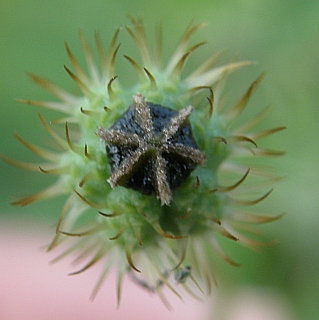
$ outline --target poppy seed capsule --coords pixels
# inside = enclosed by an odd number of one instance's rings
[[[106,150],[112,171],[111,176],[108,180],[112,187],[119,185],[136,190],[147,195],[156,194],[161,200],[162,205],[168,205],[172,199],[171,192],[181,184],[199,164],[205,164],[205,156],[199,149],[193,137],[189,117],[193,108],[190,106],[178,111],[152,103],[146,103],[144,98],[140,93],[132,98],[134,103],[113,125],[110,129],[100,128],[98,132],[99,137],[106,142]]]

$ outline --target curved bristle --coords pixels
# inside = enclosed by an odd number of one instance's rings
[[[140,273],[141,271],[135,267],[135,266],[132,259],[132,254],[127,248],[126,253],[126,257],[130,267],[137,272]]]
[[[156,223],[153,224],[153,228],[161,235],[166,238],[171,239],[182,239],[187,237],[188,236],[172,235],[167,233],[161,228],[160,224],[156,222]]]
[[[68,274],[70,275],[70,276],[79,274],[87,270],[94,265],[104,256],[104,252],[98,252],[92,259],[92,260],[88,262],[84,267],[77,271]]]
[[[192,213],[192,208],[188,208],[185,215],[181,216],[178,216],[177,219],[179,220],[183,220],[188,218]]]
[[[202,42],[195,45],[189,49],[188,50],[185,54],[181,56],[179,60],[177,60],[175,66],[173,67],[172,65],[171,73],[172,77],[176,79],[178,79],[179,78],[185,64],[187,59],[191,53],[193,53],[196,49],[205,44],[206,44],[206,42]]]
[[[87,204],[91,207],[94,208],[102,208],[100,207],[104,205],[95,204],[91,202],[85,197],[78,192],[74,189],[72,190]]]
[[[130,62],[130,63],[133,67],[136,73],[137,73],[138,78],[142,83],[146,79],[145,74],[143,71],[143,69],[130,57],[126,55],[123,56]]]
[[[270,129],[265,130],[250,134],[250,137],[255,140],[258,140],[266,137],[273,134],[284,130],[288,128],[285,126],[280,126],[282,127],[277,127]]]
[[[42,101],[35,100],[15,99],[17,102],[33,106],[37,106],[42,107],[48,109],[54,110],[67,114],[73,115],[73,103],[67,106],[67,108],[66,109],[66,104],[63,102]]]
[[[45,120],[41,114],[42,113],[38,112],[38,115],[43,125],[47,131],[51,136],[63,149],[67,150],[67,145],[66,141],[55,132]]]
[[[249,206],[254,205],[262,201],[268,197],[271,193],[273,190],[272,188],[271,190],[267,192],[267,193],[260,197],[254,200],[236,200],[232,199],[235,205],[244,206]]]
[[[70,172],[70,166],[58,167],[57,168],[45,169],[40,166],[38,167],[41,172],[46,174],[57,175],[66,174]]]
[[[65,125],[65,134],[67,143],[70,149],[74,152],[80,155],[84,154],[83,153],[83,148],[75,145],[71,140],[69,135],[69,131],[68,122],[66,122]]]
[[[68,56],[75,70],[75,71],[80,78],[81,78],[84,83],[88,84],[89,82],[89,80],[87,76],[82,68],[73,54],[70,49],[66,41],[65,44],[65,45]]]
[[[26,147],[34,153],[47,160],[53,162],[59,162],[59,155],[51,152],[47,150],[34,145],[28,142],[22,138],[16,133],[14,133],[15,138],[19,141]]]
[[[270,111],[271,107],[269,106],[268,106],[265,108],[251,119],[249,121],[238,128],[235,130],[238,132],[248,132],[256,126],[263,120],[264,120]]]
[[[80,89],[83,93],[86,96],[91,100],[95,98],[96,98],[96,96],[90,89],[83,81],[82,79],[81,79],[73,73],[70,69],[65,66],[64,67],[64,68],[72,79]]]
[[[248,61],[245,61],[241,62],[237,62],[226,64],[226,65],[211,69],[197,76],[189,76],[189,77],[185,79],[185,84],[186,83],[189,89],[200,86],[210,85],[214,83],[218,80],[221,79],[224,74],[226,75],[234,71],[239,68],[250,64],[250,62]]]
[[[80,232],[68,232],[60,230],[57,231],[60,233],[68,236],[75,237],[81,237],[93,234],[101,231],[105,229],[105,226],[101,225],[99,225],[87,230]]]
[[[108,261],[108,264],[107,264],[99,277],[99,278],[91,294],[90,299],[90,300],[94,300],[104,281],[106,277],[111,269],[113,265],[113,263],[112,261]]]
[[[168,62],[167,71],[170,73],[175,68],[178,63],[188,50],[187,49],[188,44],[190,39],[195,32],[207,24],[202,24],[194,25],[191,23],[186,30],[181,39],[174,53],[173,54],[171,59],[169,63]]]
[[[141,227],[139,226],[133,226],[132,224],[132,228],[134,232],[136,239],[140,247],[141,246],[143,245],[142,240]]]
[[[130,17],[130,19],[134,27],[136,33],[134,33],[130,27],[126,26],[126,29],[134,41],[136,45],[140,52],[141,57],[145,66],[149,66],[151,63],[150,57],[150,53],[148,47],[146,36],[146,34],[143,21],[141,19],[137,21],[134,18]]]
[[[242,222],[246,222],[256,224],[262,224],[271,222],[279,219],[284,216],[284,213],[279,215],[274,216],[258,214],[258,213],[245,212],[235,211],[232,215],[232,219]]]
[[[154,77],[150,71],[148,69],[144,68],[144,70],[150,82],[152,88],[155,89],[157,88],[156,81]]]
[[[87,65],[89,69],[90,75],[94,83],[99,83],[99,75],[93,56],[92,52],[85,38],[82,30],[80,30],[80,37],[83,50],[86,60]]]
[[[189,78],[195,78],[202,74],[216,66],[217,61],[225,54],[225,51],[221,51],[213,55],[202,63],[198,68],[189,75]]]
[[[246,92],[230,109],[227,113],[227,117],[228,123],[230,123],[240,115],[247,105],[253,93],[257,88],[262,81],[265,76],[265,73],[263,73],[252,83]]]
[[[12,202],[12,205],[16,205],[25,206],[36,201],[38,201],[53,197],[57,195],[62,194],[65,192],[64,188],[58,183],[57,183],[33,195],[28,196],[20,199],[16,201]]]
[[[228,263],[233,266],[240,266],[240,264],[234,261],[228,256],[226,254],[215,237],[213,235],[209,240],[210,243],[222,259]]]
[[[250,169],[248,169],[244,175],[239,181],[232,185],[227,187],[223,186],[219,186],[217,187],[218,191],[223,192],[227,192],[231,191],[235,189],[243,183],[247,177],[250,171]]]
[[[120,269],[118,273],[117,280],[117,308],[119,308],[121,300],[122,286],[123,279],[125,272],[123,269]]]
[[[107,214],[100,211],[99,210],[99,214],[105,217],[111,217],[109,218],[115,217],[121,215],[121,213],[117,212],[115,212],[111,214]]]
[[[87,183],[89,181],[96,179],[96,175],[92,172],[87,173],[80,181],[79,184],[78,184],[80,188],[82,188],[86,182]]]
[[[108,73],[109,73],[109,76],[114,76],[115,68],[115,62],[117,54],[121,45],[122,44],[118,44],[118,46],[116,47],[114,51],[110,57]]]
[[[95,35],[95,39],[98,51],[102,69],[102,76],[104,80],[113,76],[114,75],[115,65],[115,60],[116,54],[119,48],[119,45],[117,45],[118,36],[121,29],[121,27],[119,27],[114,34],[110,44],[108,53],[106,54],[105,50],[104,50],[100,36],[97,32]]]
[[[37,76],[30,73],[27,73],[30,78],[37,84],[46,90],[54,95],[61,100],[68,104],[72,105],[76,101],[76,97],[75,97],[59,87],[48,80]]]
[[[55,231],[56,231],[56,234],[59,234],[59,231],[61,227],[63,221],[67,215],[70,209],[74,202],[74,196],[75,195],[71,194],[64,204],[64,205],[61,212]],[[50,246],[49,249],[47,250],[50,250]]]
[[[109,240],[116,240],[120,238],[123,234],[125,230],[124,229],[120,229],[118,233],[113,237],[110,237]]]
[[[176,80],[178,80],[182,71],[183,68],[187,59],[190,54],[189,52],[188,52],[184,54],[176,64],[172,70],[171,73],[171,77]]]
[[[279,151],[275,150],[263,149],[259,148],[257,149],[251,150],[254,155],[259,156],[281,156],[285,155],[285,152],[283,151]]]
[[[114,76],[114,77],[110,79],[107,85],[107,88],[108,94],[111,100],[113,99],[115,95],[113,90],[112,89],[112,84],[117,78],[117,76]]]
[[[182,265],[184,261],[186,256],[187,246],[187,241],[186,244],[183,246],[182,246],[181,250],[182,248],[181,252],[181,256],[180,260],[175,267],[172,268],[171,271],[175,271],[176,270]]]
[[[229,140],[233,142],[248,142],[252,144],[257,148],[258,147],[256,142],[251,138],[246,136],[240,135],[242,136],[236,135],[228,137],[228,141]]]
[[[31,171],[39,172],[39,164],[35,164],[22,162],[12,159],[6,156],[1,153],[0,154],[0,158],[9,164],[19,168]]]

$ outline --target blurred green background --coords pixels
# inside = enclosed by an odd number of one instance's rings
[[[319,1],[280,0],[237,0],[159,1],[99,0],[85,1],[81,0],[29,1],[16,0],[6,1],[0,3],[0,104],[1,152],[12,158],[29,161],[37,161],[35,157],[14,139],[13,132],[17,132],[27,140],[41,145],[47,143],[35,108],[22,105],[12,99],[19,98],[40,100],[49,98],[48,94],[30,82],[25,73],[29,72],[46,77],[72,91],[74,87],[63,69],[63,64],[70,65],[64,47],[65,39],[79,60],[83,62],[78,34],[81,28],[92,44],[95,30],[100,33],[107,46],[111,36],[118,26],[130,23],[127,15],[143,15],[151,37],[157,22],[163,22],[165,53],[166,57],[190,21],[207,22],[208,26],[196,34],[195,38],[199,41],[208,39],[209,43],[189,63],[196,65],[196,59],[206,58],[212,53],[226,48],[229,56],[240,53],[239,60],[254,60],[257,64],[240,71],[231,78],[230,97],[239,93],[264,70],[267,75],[252,104],[261,107],[271,104],[273,109],[264,127],[286,125],[288,130],[268,139],[264,145],[286,151],[286,157],[269,161],[278,174],[285,177],[276,187],[267,204],[267,211],[277,214],[285,212],[284,218],[263,228],[269,239],[276,238],[279,243],[259,254],[237,246],[229,249],[242,265],[239,269],[223,265],[224,273],[216,272],[220,285],[227,282],[227,288],[221,291],[228,297],[234,289],[247,286],[271,288],[283,298],[297,319],[318,319],[319,309],[319,244],[318,239],[319,209],[319,142],[319,89]],[[32,193],[49,184],[51,177],[23,171],[0,161],[1,188],[0,195],[0,219],[29,223],[33,221],[47,225],[57,220],[62,198],[34,204],[24,208],[16,208],[9,206],[14,196]],[[126,73],[127,64],[119,53],[119,69]],[[49,120],[53,113],[46,110],[39,110]],[[129,51],[124,31],[122,37],[123,46]]]

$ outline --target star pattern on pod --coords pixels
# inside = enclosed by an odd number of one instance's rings
[[[165,107],[146,102],[144,95],[136,94],[133,98],[133,104],[125,114],[109,129],[99,127],[97,134],[105,143],[107,152],[111,167],[111,175],[108,180],[112,188],[119,185],[137,190],[145,194],[155,194],[160,200],[162,205],[169,205],[172,200],[172,190],[179,186],[197,166],[205,164],[206,159],[204,154],[199,150],[192,134],[189,118],[193,110],[193,106],[188,106],[178,111]]]

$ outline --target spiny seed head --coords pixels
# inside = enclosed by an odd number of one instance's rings
[[[120,298],[123,275],[128,274],[134,282],[151,292],[158,292],[163,300],[168,305],[161,291],[164,285],[180,297],[182,288],[198,296],[206,289],[210,291],[213,275],[212,254],[213,248],[224,260],[233,265],[239,265],[226,255],[218,241],[218,234],[251,247],[261,245],[255,240],[250,239],[245,231],[247,223],[265,223],[279,218],[250,212],[242,207],[254,205],[265,199],[272,190],[261,190],[259,195],[252,195],[250,190],[258,191],[264,184],[256,183],[258,179],[267,179],[267,174],[249,161],[249,157],[281,155],[281,152],[260,148],[257,141],[283,129],[283,127],[260,131],[254,129],[267,113],[262,113],[249,120],[244,126],[235,128],[234,122],[246,107],[252,94],[261,82],[263,75],[259,77],[235,103],[227,108],[222,106],[222,91],[226,77],[233,71],[250,62],[231,62],[217,67],[218,54],[203,62],[186,77],[180,75],[189,56],[204,43],[189,46],[189,42],[194,33],[203,26],[190,24],[168,63],[163,67],[161,63],[161,38],[157,32],[155,55],[152,54],[147,43],[146,32],[142,19],[131,19],[132,26],[125,27],[140,52],[141,61],[136,61],[125,53],[124,57],[131,64],[137,75],[138,81],[130,88],[122,87],[121,80],[126,74],[116,74],[115,61],[119,53],[120,28],[116,30],[106,53],[99,35],[95,37],[101,68],[98,68],[90,48],[81,32],[81,40],[88,69],[86,73],[66,44],[67,52],[73,67],[65,67],[66,71],[82,92],[79,96],[69,93],[47,80],[30,74],[31,79],[56,97],[55,101],[19,100],[27,104],[44,107],[65,113],[67,117],[49,123],[39,114],[40,119],[45,129],[60,146],[62,151],[56,152],[41,148],[26,141],[18,135],[15,136],[22,144],[45,160],[46,164],[27,164],[1,156],[8,162],[19,167],[57,176],[55,183],[39,193],[19,199],[13,204],[22,206],[64,193],[68,196],[56,228],[56,235],[47,250],[55,249],[62,242],[69,245],[55,260],[72,253],[79,255],[77,261],[87,258],[87,263],[72,274],[78,274],[99,262],[105,266],[92,295],[97,293],[109,270],[113,267],[118,269],[118,301]],[[78,133],[75,141],[68,123],[77,123]],[[83,215],[91,217],[91,221],[79,226]],[[58,135],[55,126],[64,126],[64,136]],[[243,155],[246,165],[233,161]],[[201,95],[206,92],[207,99]],[[249,177],[253,177],[251,186]],[[270,175],[268,180],[275,180]]]

